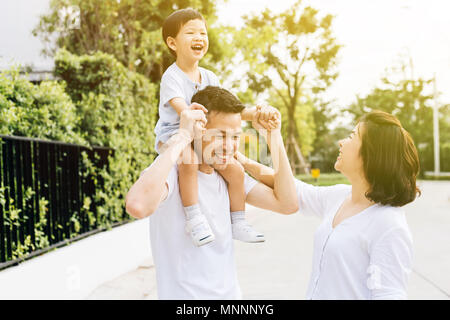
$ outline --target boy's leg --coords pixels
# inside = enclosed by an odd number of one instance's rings
[[[237,160],[233,159],[233,163],[229,164],[224,170],[217,170],[228,183],[228,190],[230,201],[230,205],[231,219],[233,231],[233,239],[249,242],[261,242],[265,241],[264,235],[254,230],[245,220],[245,198],[246,198],[244,185],[245,173],[243,168]]]
[[[215,238],[206,218],[202,213],[198,201],[198,183],[197,179],[198,163],[198,157],[190,146],[187,146],[180,157],[178,165],[179,185],[181,198],[187,220],[186,227],[194,243],[198,246],[206,244],[214,240]]]

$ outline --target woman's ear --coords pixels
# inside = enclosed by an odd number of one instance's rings
[[[169,36],[169,38],[168,36],[166,42],[168,46],[168,47],[174,51],[176,51],[176,42],[174,38]]]

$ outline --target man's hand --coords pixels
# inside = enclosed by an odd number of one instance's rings
[[[279,111],[275,108],[271,106],[257,105],[256,110],[253,115],[252,120],[252,126],[258,130],[263,128],[269,131],[276,130],[281,130],[281,115]]]
[[[180,115],[180,128],[179,133],[186,136],[191,140],[201,138],[205,131],[206,131],[205,127],[207,122],[205,114],[208,110],[203,106],[197,103],[194,103],[189,106],[189,108],[182,111]]]

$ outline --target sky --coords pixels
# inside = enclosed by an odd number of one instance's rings
[[[339,63],[338,68],[340,75],[328,93],[329,97],[336,100],[338,105],[343,106],[347,105],[354,101],[357,94],[364,95],[377,85],[385,72],[386,68],[394,65],[399,62],[401,56],[411,56],[413,64],[414,77],[432,78],[436,74],[437,91],[441,92],[438,101],[442,103],[450,103],[450,20],[448,16],[450,9],[450,1],[440,0],[379,0],[375,1],[365,0],[307,0],[303,2],[316,8],[322,13],[329,13],[335,15],[333,30],[338,42],[343,45],[339,57]],[[292,0],[228,0],[225,4],[219,5],[219,23],[240,27],[242,23],[241,15],[260,12],[266,7],[275,12],[280,12],[288,9],[296,1]]]
[[[439,103],[450,103],[450,19],[446,16],[450,11],[450,1],[442,0],[310,0],[304,0],[304,3],[312,5],[323,13],[335,14],[334,33],[339,43],[343,45],[340,54],[338,67],[340,75],[328,93],[330,99],[336,100],[338,105],[345,106],[354,101],[356,94],[365,95],[378,84],[386,68],[398,62],[400,55],[408,55],[412,58],[415,77],[431,78],[436,75],[438,92],[440,90]],[[0,0],[0,37],[2,41],[0,48],[0,68],[10,65],[14,61],[24,64],[32,64],[39,69],[50,69],[53,61],[40,57],[41,41],[31,35],[31,30],[38,24],[39,15],[47,11],[49,0],[18,0],[12,1]],[[283,11],[289,8],[295,0],[229,0],[218,6],[219,23],[231,25],[238,27],[242,25],[241,15],[260,12],[266,7],[275,12]]]
[[[49,0],[16,0],[12,1],[6,0],[0,0],[0,37],[1,41],[0,50],[0,70],[14,63],[27,64],[32,64],[39,69],[47,69],[52,66],[52,60],[41,57],[40,54],[42,47],[41,41],[30,33],[38,23],[40,15],[45,13],[48,9]]]

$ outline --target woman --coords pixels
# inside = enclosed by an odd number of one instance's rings
[[[334,168],[347,177],[352,185],[338,185],[326,187],[318,187],[296,180],[300,213],[311,214],[321,218],[322,222],[315,234],[312,273],[306,299],[406,299],[408,275],[412,268],[412,257],[413,253],[412,238],[407,224],[402,206],[413,201],[420,192],[416,186],[416,179],[419,169],[419,159],[412,139],[394,116],[384,112],[377,111],[364,115],[347,139],[339,141],[340,151]],[[239,154],[238,158],[249,173],[262,182],[270,186],[273,182],[273,170],[246,158]]]

